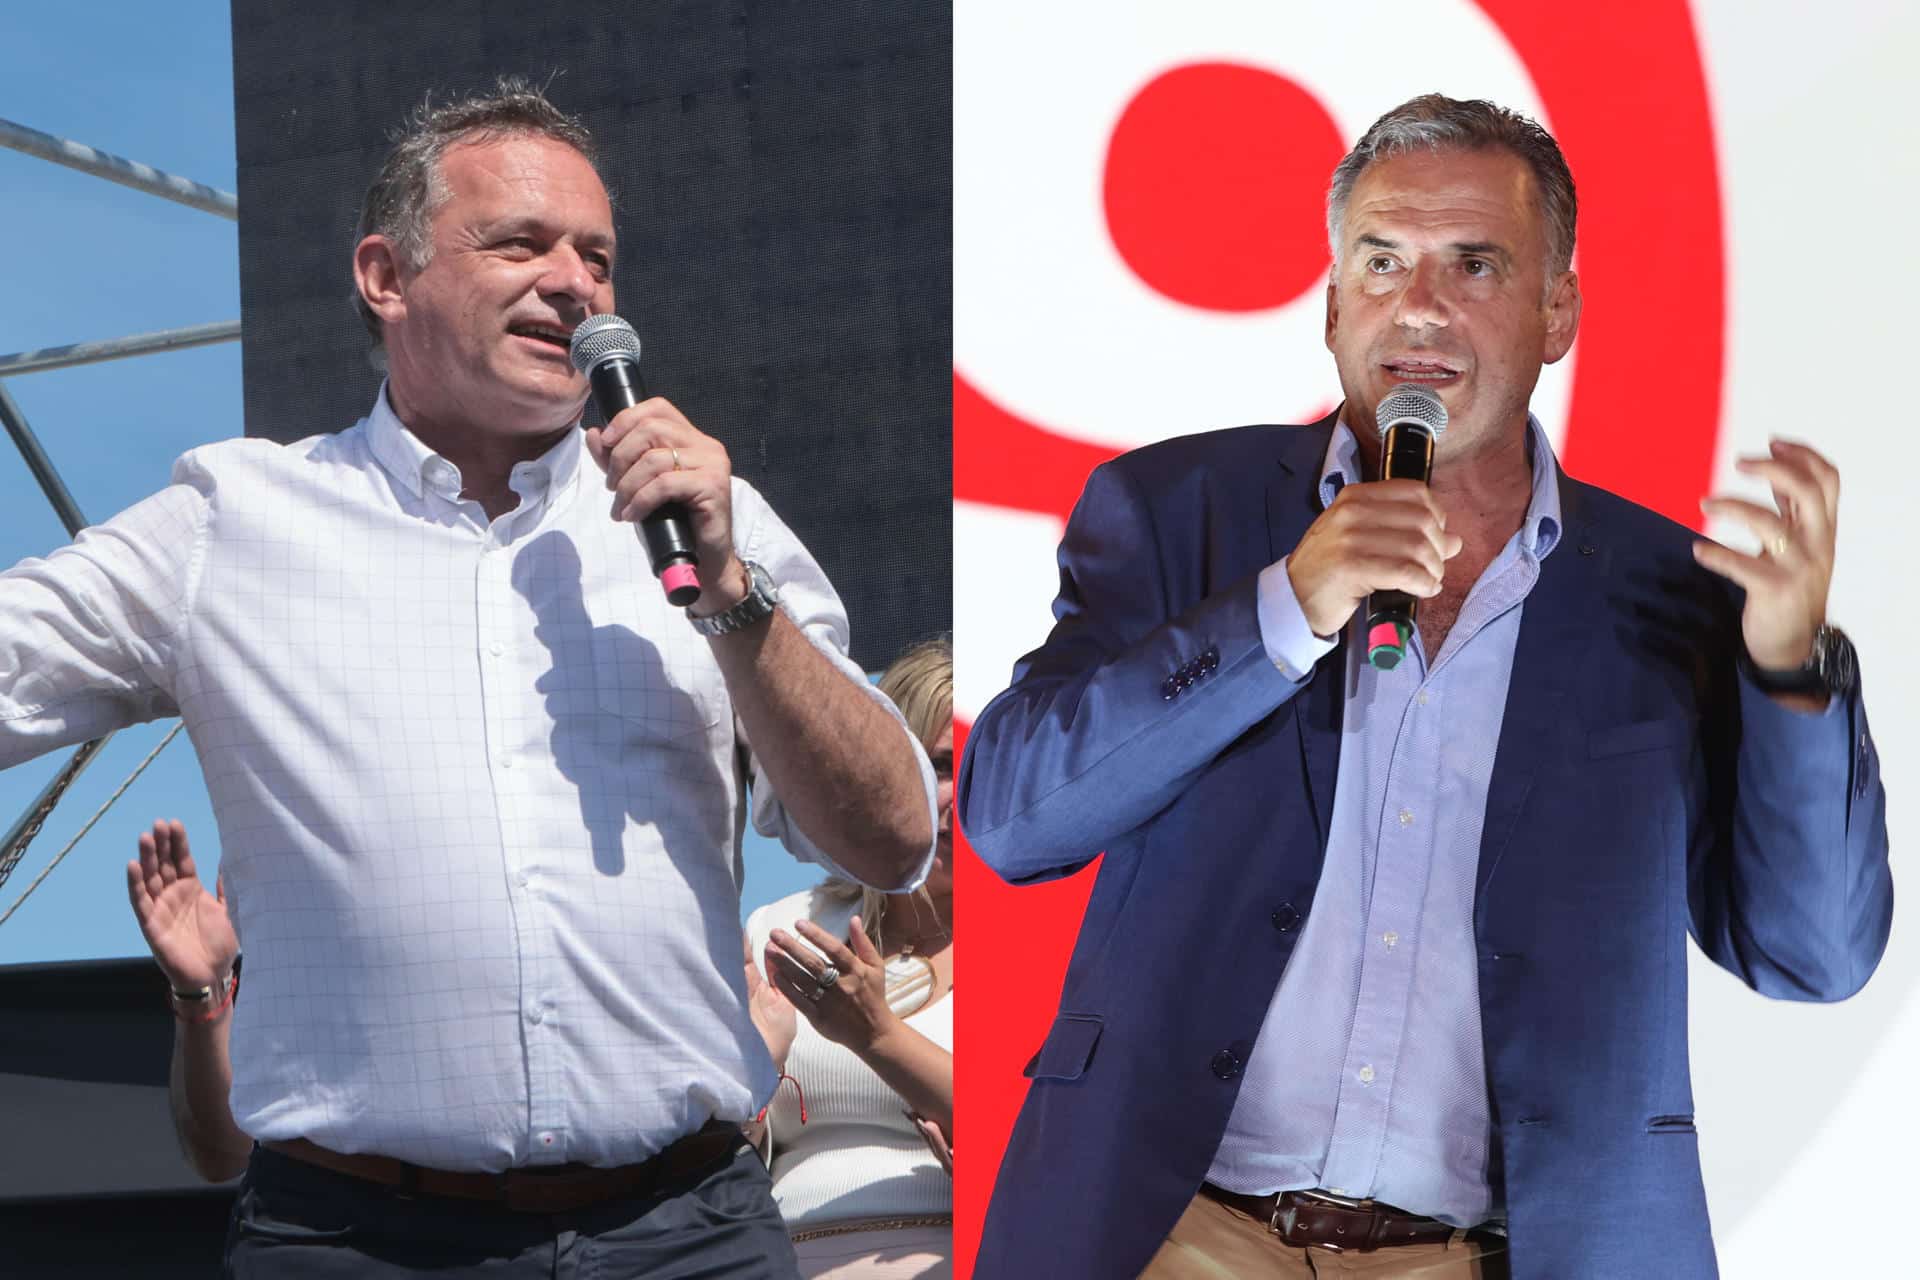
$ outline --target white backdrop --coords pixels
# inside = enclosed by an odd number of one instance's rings
[[[1920,945],[1906,851],[1917,833],[1908,790],[1920,748],[1920,683],[1900,636],[1920,621],[1912,600],[1907,497],[1877,418],[1903,410],[1920,273],[1908,230],[1920,205],[1920,128],[1908,103],[1920,38],[1920,6],[1893,0],[1810,5],[1709,0],[1691,6],[1717,153],[1726,282],[1725,361],[1712,488],[1753,493],[1730,463],[1780,433],[1815,443],[1843,472],[1839,556],[1830,614],[1856,638],[1887,785],[1897,892],[1894,938],[1877,976],[1857,999],[1832,1007],[1765,1001],[1694,954],[1692,1061],[1702,1153],[1724,1275],[1745,1278],[1908,1274],[1887,1266],[1910,1217],[1920,1116],[1913,1063],[1920,1060]],[[1111,450],[1205,427],[1305,420],[1338,398],[1315,287],[1271,309],[1230,311],[1180,303],[1144,283],[1115,247],[1100,201],[1105,148],[1124,107],[1153,78],[1181,64],[1232,62],[1265,68],[1308,91],[1348,143],[1386,106],[1428,89],[1504,102],[1552,123],[1528,66],[1472,0],[1371,0],[1343,5],[1112,0],[1102,4],[969,0],[955,10],[955,360],[957,377],[1009,413],[1069,442]],[[1045,635],[1060,519],[1041,502],[984,500],[968,476],[1026,465],[965,436],[984,419],[957,414],[955,533],[959,716],[966,720],[1004,684],[1014,658]],[[1534,407],[1561,442],[1576,353],[1543,379]],[[1611,6],[1628,20],[1653,3]],[[1629,84],[1637,67],[1602,68]],[[1649,184],[1684,178],[1649,170]],[[1650,369],[1672,353],[1646,350]]]

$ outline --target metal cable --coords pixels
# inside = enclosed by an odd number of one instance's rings
[[[93,814],[73,837],[50,861],[0,918],[0,926],[10,918],[59,863],[86,835],[180,731],[183,722],[176,721],[163,738]]]

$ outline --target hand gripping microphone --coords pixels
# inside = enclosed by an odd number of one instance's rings
[[[615,314],[591,315],[573,331],[569,354],[574,367],[589,379],[597,405],[606,421],[648,398],[637,368],[642,345],[631,325]],[[659,578],[671,604],[684,607],[698,601],[701,591],[696,568],[697,556],[687,513],[682,503],[665,503],[641,521],[641,531],[654,574]]]
[[[1417,384],[1401,384],[1378,404],[1375,416],[1382,439],[1381,479],[1404,478],[1429,483],[1434,444],[1446,427],[1449,413],[1433,389]],[[1391,670],[1400,663],[1412,633],[1418,599],[1399,590],[1380,590],[1370,593],[1367,602],[1366,629],[1368,662],[1378,669]]]

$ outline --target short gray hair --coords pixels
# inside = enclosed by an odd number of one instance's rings
[[[1360,174],[1372,163],[1420,149],[1431,151],[1505,149],[1522,159],[1532,172],[1545,232],[1550,279],[1569,269],[1575,245],[1577,200],[1573,178],[1557,143],[1538,123],[1518,113],[1484,100],[1456,100],[1437,93],[1411,99],[1378,118],[1334,170],[1327,200],[1328,235],[1336,262],[1341,258],[1344,217],[1349,199]]]
[[[561,111],[531,81],[519,76],[500,76],[491,92],[475,93],[437,107],[428,96],[391,135],[393,146],[364,198],[354,243],[376,233],[392,241],[406,269],[418,272],[432,257],[431,219],[451,195],[439,167],[450,147],[520,135],[544,136],[574,148],[599,171],[592,136],[579,118]],[[356,288],[353,300],[363,323],[377,343],[382,340],[381,323]]]

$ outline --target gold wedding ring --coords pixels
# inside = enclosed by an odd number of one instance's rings
[[[679,453],[677,447],[669,446],[673,459],[673,470],[677,472],[682,469]]]
[[[1790,543],[1786,536],[1780,535],[1775,538],[1770,546],[1770,552],[1776,559],[1784,555]]]

